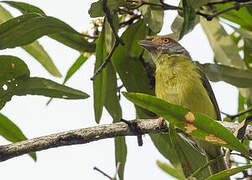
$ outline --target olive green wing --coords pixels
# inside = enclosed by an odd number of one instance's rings
[[[201,69],[199,64],[196,62],[193,63],[197,66],[197,70],[201,77],[200,79],[201,79],[203,85],[207,92],[214,107],[216,114],[217,120],[220,121],[221,121],[221,117],[219,107],[213,91],[208,79],[207,78],[205,74]]]

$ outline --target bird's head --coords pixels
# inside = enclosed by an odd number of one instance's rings
[[[172,39],[167,36],[159,36],[157,37],[156,37],[150,41],[151,40],[143,40],[139,41],[139,45],[140,45],[150,52],[152,56],[152,59],[155,60],[158,55],[162,54],[166,54],[171,55],[178,54],[186,56],[190,58],[190,56],[187,50],[183,47],[176,41]]]

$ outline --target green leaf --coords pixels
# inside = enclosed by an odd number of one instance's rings
[[[123,180],[124,178],[124,170],[126,161],[127,153],[127,148],[125,140],[125,137],[115,137],[115,155],[116,163],[120,163],[120,168],[118,172],[118,173],[120,180]]]
[[[105,14],[103,10],[102,1],[104,0],[101,0],[97,1],[91,4],[91,6],[88,12],[90,16],[91,18],[92,16],[92,18],[105,16]],[[107,7],[109,7],[111,11],[119,7],[124,5],[125,3],[125,1],[123,0],[107,0]]]
[[[30,72],[27,66],[22,60],[17,57],[13,56],[1,55],[0,58],[0,83],[6,83],[11,80],[20,79],[28,79],[30,75]]]
[[[96,44],[93,42],[88,42],[85,38],[85,37],[78,33],[61,32],[59,33],[47,35],[51,38],[54,39],[59,42],[73,49],[80,51],[81,53],[86,52],[95,52]]]
[[[182,39],[182,37],[193,29],[195,25],[195,21],[196,15],[194,10],[188,0],[182,0],[183,6],[183,15],[184,19],[183,23],[182,28],[179,35],[179,39]]]
[[[242,93],[239,93],[238,98],[238,112],[240,112],[244,110],[245,110],[246,101],[245,98],[240,94]],[[247,115],[245,114],[242,115],[238,117],[238,122],[240,123],[245,119]]]
[[[214,82],[223,81],[224,81],[237,87],[244,88],[252,87],[252,71],[236,68],[229,66],[217,64],[212,64],[208,63],[204,64],[199,64],[197,63],[200,67],[206,74],[209,79],[210,80]]]
[[[145,5],[146,6],[142,6],[139,8],[144,18],[144,21],[152,31],[157,32],[155,33],[160,32],[163,26],[164,11],[160,8],[159,10],[156,6],[155,9],[153,6]],[[147,0],[146,2],[155,3],[157,4],[161,1],[157,0]]]
[[[7,117],[0,113],[0,135],[2,136],[9,141],[14,143],[17,142],[25,140],[27,140],[27,139],[21,130],[10,120]],[[29,153],[30,157],[35,161],[37,160],[36,153]]]
[[[97,124],[98,122],[99,124],[102,113],[105,100],[106,92],[106,75],[105,71],[102,71],[101,73],[96,76],[93,82],[94,101],[94,104],[95,120]],[[107,55],[106,51],[105,38],[105,30],[104,25],[102,31],[100,34],[98,39],[96,43],[96,58],[94,71],[95,73],[100,66],[101,66]]]
[[[113,54],[111,61],[116,71],[119,75],[123,83],[123,84],[128,91],[134,91],[143,92],[151,94],[155,94],[154,93],[153,89],[151,89],[150,80],[149,80],[146,72],[143,65],[139,59],[138,57],[139,57],[142,51],[142,48],[138,45],[138,41],[144,39],[147,31],[147,29],[143,20],[141,20],[133,24],[122,34],[122,38],[125,44],[124,46],[120,45],[117,48]]]
[[[23,2],[7,1],[2,1],[0,2],[5,3],[19,10],[24,14],[31,13],[37,13],[42,15],[46,15],[45,14],[41,9],[37,7]]]
[[[215,57],[216,61],[221,63],[225,65],[231,65],[237,67],[242,68],[246,67],[240,56],[236,45],[234,42],[227,33],[217,18],[215,18],[210,21],[208,21],[201,17],[200,22],[208,38],[210,44],[214,52]]]
[[[5,22],[0,25],[0,49],[11,48],[28,44],[41,37],[45,35],[62,32],[68,32],[76,34],[79,34],[75,30],[68,25],[61,21],[55,18],[32,13],[33,14],[27,14],[14,18],[11,19]]]
[[[74,63],[69,69],[63,82],[64,85],[73,75],[74,75],[76,71],[80,69],[81,66],[85,63],[88,58],[89,57],[82,55],[84,54],[81,54]]]
[[[20,96],[29,94],[34,95],[41,95],[49,97],[57,98],[70,99],[84,99],[89,97],[89,95],[79,90],[71,88],[67,86],[62,85],[48,79],[41,78],[35,77],[33,77],[26,80],[17,82],[17,87],[12,90],[13,92],[6,95],[18,95]]]
[[[248,151],[231,132],[214,120],[202,114],[190,112],[188,109],[181,106],[169,103],[156,97],[140,93],[123,93],[126,98],[138,105],[157,114],[161,117],[163,117],[178,128],[193,136],[208,142],[226,147],[240,152],[247,155],[251,155]]]
[[[224,179],[238,173],[243,171],[244,170],[252,167],[252,164],[247,165],[243,166],[242,166],[235,168],[225,170],[215,174],[205,179],[208,180],[217,180]]]
[[[23,46],[22,48],[26,51],[36,59],[37,59],[40,64],[51,74],[57,77],[62,77],[61,73],[59,71],[55,65],[52,60],[44,49],[39,43],[38,41],[34,41],[34,42],[28,45]]]
[[[34,42],[28,45],[21,47],[26,51],[41,63],[48,72],[57,77],[61,77],[61,75],[60,73],[54,64],[52,60],[42,46],[36,41],[34,41]],[[2,7],[0,5],[0,23],[2,23],[12,18],[11,14],[6,10]]]
[[[234,9],[221,14],[220,13],[220,17],[224,18],[241,26],[241,27],[251,31],[252,29],[252,21],[251,23],[252,16],[249,12],[247,8],[240,8],[238,11]],[[216,5],[217,10],[220,11],[224,9],[228,8],[234,4],[232,3],[224,3]]]
[[[182,174],[180,173],[175,169],[166,163],[163,163],[159,161],[157,161],[157,165],[164,171],[173,177],[174,177],[181,180],[186,180],[186,177]]]

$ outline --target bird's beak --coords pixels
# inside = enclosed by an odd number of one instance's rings
[[[137,43],[143,47],[148,50],[152,49],[156,49],[158,46],[159,45],[155,43],[155,42],[147,40],[142,40]]]

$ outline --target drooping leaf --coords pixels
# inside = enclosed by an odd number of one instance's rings
[[[210,80],[214,82],[223,81],[224,81],[237,87],[243,88],[247,88],[252,87],[252,71],[236,68],[229,66],[217,64],[213,64],[208,63],[204,64],[198,64],[200,67],[206,74],[209,79]]]
[[[91,6],[88,12],[90,16],[91,18],[92,16],[92,18],[105,16],[105,14],[103,10],[103,4],[102,6],[103,1],[102,3],[103,0],[99,0],[91,4]],[[111,12],[112,10],[124,5],[125,3],[125,1],[123,0],[107,0],[107,8],[108,6]]]
[[[214,53],[216,61],[221,63],[225,65],[232,65],[236,67],[242,68],[245,66],[239,54],[237,47],[233,41],[219,22],[220,21],[216,18],[210,21],[205,20],[204,18],[200,18],[200,22],[207,36]]]
[[[18,46],[24,45],[28,44],[41,37],[44,35],[46,35],[58,33],[67,33],[62,35],[69,37],[69,41],[78,40],[80,41],[79,37],[81,36],[80,34],[68,25],[61,21],[55,18],[47,16],[43,16],[38,14],[33,13],[29,13],[9,20],[4,23],[3,22],[0,26],[0,49],[11,48]],[[86,46],[90,44],[84,38],[81,40]],[[85,50],[85,46],[84,45],[83,50]],[[66,34],[69,33],[71,34]],[[94,47],[93,45],[92,48]]]
[[[238,173],[243,171],[244,170],[252,167],[252,164],[247,165],[243,166],[242,166],[235,168],[225,170],[215,174],[205,179],[208,180],[217,180],[224,179]]]
[[[180,173],[175,169],[171,166],[166,163],[163,163],[159,161],[157,161],[157,165],[164,171],[170,175],[178,179],[182,180],[186,180],[186,177],[182,174]]]
[[[45,15],[45,13],[39,8],[35,6],[31,5],[27,3],[22,2],[10,1],[2,1],[0,2],[5,3],[19,10],[24,14],[31,13],[37,13],[43,15]]]
[[[65,32],[63,27],[62,29],[63,31],[59,31],[59,33],[53,34],[46,34],[50,37],[56,40],[65,45],[81,52],[95,52],[95,43],[89,43],[81,34],[74,32],[76,33],[66,31]],[[22,12],[23,14],[36,13],[40,14],[41,15],[47,17],[43,11],[39,8],[29,4],[22,2],[6,1],[6,3],[16,8]],[[36,51],[38,48],[39,47],[36,47]],[[39,58],[40,62],[42,61]],[[40,50],[43,51],[43,50],[44,49]],[[68,26],[67,24],[66,27]]]
[[[144,18],[144,21],[152,31],[157,32],[155,33],[160,32],[163,26],[164,11],[161,8],[159,9],[155,7],[155,8],[151,6],[147,5],[146,5],[139,8]],[[157,0],[147,0],[146,2],[155,3],[157,4],[161,1]]]
[[[64,84],[74,75],[77,70],[79,70],[81,66],[85,63],[88,58],[89,57],[82,55],[84,54],[81,54],[74,63],[69,69],[67,72],[66,76],[63,82],[63,84]]]
[[[32,56],[36,59],[37,59],[40,64],[51,74],[57,77],[62,77],[61,73],[59,71],[55,65],[50,57],[44,49],[39,43],[38,41],[34,41],[34,42],[24,46],[21,47],[26,51]]]
[[[27,140],[27,139],[21,130],[10,120],[7,117],[0,113],[0,135],[2,136],[9,141],[14,143],[17,142],[25,140]],[[37,160],[36,153],[29,153],[30,157],[35,161]]]
[[[163,117],[168,121],[173,124],[178,128],[193,136],[208,142],[226,147],[231,149],[236,150],[247,155],[251,155],[248,151],[238,140],[231,132],[214,120],[202,114],[190,112],[188,109],[178,105],[172,104],[158,98],[146,94],[138,93],[123,93],[125,97],[136,104],[157,114],[161,117]]]
[[[36,41],[34,41],[34,42],[30,44],[23,47],[22,48],[26,51],[41,63],[48,72],[57,77],[61,77],[61,75],[57,68],[56,67],[52,60],[42,46]],[[11,14],[5,9],[1,6],[0,7],[0,23],[2,23],[12,18]]]
[[[102,71],[101,73],[96,76],[93,82],[94,101],[94,104],[95,120],[97,124],[98,122],[99,124],[102,113],[105,100],[106,92],[106,75],[105,71]],[[96,72],[100,66],[101,66],[105,59],[107,55],[106,51],[105,38],[105,30],[104,25],[102,31],[100,34],[98,39],[96,43],[96,58],[94,72]]]
[[[183,36],[192,30],[195,25],[195,22],[196,14],[192,6],[189,2],[188,0],[182,0],[183,8],[183,19],[184,17],[182,28],[179,35],[179,39],[182,39]]]

